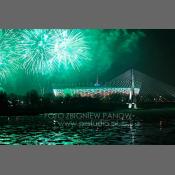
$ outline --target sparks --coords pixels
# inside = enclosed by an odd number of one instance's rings
[[[68,69],[72,67],[74,69],[79,69],[82,62],[89,59],[87,55],[89,48],[84,39],[82,33],[77,30],[72,30],[52,29],[48,30],[44,29],[26,29],[20,32],[22,38],[17,46],[17,52],[23,63],[24,70],[29,73],[39,73],[43,74],[57,70],[60,70],[60,68]]]

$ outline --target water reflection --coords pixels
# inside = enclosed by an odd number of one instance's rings
[[[23,145],[112,145],[135,144],[175,144],[175,121],[172,117],[167,123],[167,121],[158,119],[149,121],[138,118],[132,118],[129,120],[103,119],[87,120],[75,120],[68,121],[61,119],[56,118],[52,118],[45,116],[16,117],[7,117],[3,116],[5,117],[0,117],[0,144]],[[64,125],[67,121],[69,124]]]

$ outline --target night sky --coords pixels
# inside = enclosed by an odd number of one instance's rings
[[[1,83],[8,92],[25,93],[32,89],[36,89],[40,90],[43,86],[44,87],[51,90],[53,88],[58,88],[60,84],[79,83],[95,83],[97,74],[101,83],[107,82],[124,72],[131,68],[135,69],[167,84],[175,86],[175,78],[174,80],[175,70],[174,66],[175,64],[175,30],[166,30],[148,29],[140,30],[136,29],[129,30],[101,29],[79,29],[83,34],[87,38],[90,48],[89,52],[87,56],[91,57],[91,61],[89,62],[84,61],[82,65],[79,70],[73,70],[69,69],[67,72],[64,68],[54,70],[52,73],[43,75],[33,74],[28,74],[23,70],[18,69],[17,74],[13,74],[13,78],[8,81],[8,79],[6,83],[4,79]],[[20,32],[24,38],[24,42],[21,38],[22,44],[25,42],[25,37],[36,29],[32,29],[24,33],[20,29],[18,30],[14,30],[14,32]],[[28,47],[22,47],[17,50],[22,51]],[[13,43],[13,38],[11,41],[12,47],[18,45]],[[31,38],[31,42],[39,42],[38,38],[36,41]],[[35,60],[40,59],[39,57],[37,58],[32,58],[35,64]],[[6,47],[8,51],[12,49]],[[29,66],[28,71],[32,70]],[[37,72],[37,63],[35,68]],[[15,56],[14,58],[22,59]],[[28,48],[31,49],[29,44]],[[30,49],[28,53],[30,54]],[[48,67],[48,72],[50,71]],[[24,58],[28,59],[29,57]]]
[[[175,71],[175,30],[169,30],[161,29],[163,30],[153,29],[148,29],[146,30],[140,30],[145,33],[145,37],[140,40],[138,44],[138,48],[133,51],[133,52],[128,54],[128,53],[121,55],[120,58],[113,62],[113,63],[110,69],[106,72],[106,76],[114,77],[115,73],[117,75],[131,67],[140,71],[152,77],[162,81],[164,82],[175,86],[175,77],[174,79]]]

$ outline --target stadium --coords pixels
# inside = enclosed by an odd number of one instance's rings
[[[53,89],[53,92],[55,96],[63,96],[63,97],[67,95],[73,96],[78,95],[82,97],[94,97],[98,95],[104,97],[114,94],[118,94],[129,95],[131,90],[131,88],[126,88],[112,87],[108,87],[103,86],[99,87],[81,87],[69,88],[65,88]],[[139,90],[139,88],[135,88],[134,91],[136,96],[137,94],[138,96],[140,88]]]
[[[129,69],[129,70],[116,77],[110,81],[105,83],[100,84],[98,81],[98,76],[96,82],[93,86],[83,86],[77,85],[71,86],[67,86],[53,89],[53,92],[55,96],[63,96],[61,97],[70,96],[75,96],[77,95],[83,97],[97,97],[95,96],[106,97],[112,95],[118,94],[129,99],[127,100],[128,108],[137,108],[137,96],[143,102],[159,102],[163,103],[170,102],[174,102],[175,96],[175,88],[172,86],[166,84],[138,71],[131,69]]]
[[[55,96],[63,96],[63,97],[68,95],[73,96],[80,95],[78,96],[85,97],[91,97],[100,96],[105,97],[113,94],[117,94],[130,95],[132,88],[133,88],[134,92],[135,95],[138,95],[140,90],[140,88],[133,87],[134,85],[130,87],[127,87],[120,84],[119,86],[118,86],[113,83],[114,84],[108,83],[103,84],[105,85],[101,85],[98,80],[98,75],[97,78],[95,85],[94,83],[94,86],[84,86],[84,87],[76,85],[73,87],[68,87],[53,89],[53,92]],[[131,72],[131,76],[133,76],[133,70],[128,70]]]

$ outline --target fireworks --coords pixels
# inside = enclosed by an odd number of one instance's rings
[[[7,61],[6,62],[6,57],[4,57],[4,55],[1,51],[0,56],[0,79],[1,81],[5,79],[9,73],[10,71],[10,69],[8,67],[9,65]]]
[[[58,68],[68,69],[71,67],[76,70],[77,69],[86,61],[87,61],[91,58],[87,57],[89,56],[89,51],[90,49],[82,33],[77,30],[70,30],[66,29],[68,30],[55,30],[53,31],[52,42],[50,50],[50,54],[52,55],[51,61],[50,59],[51,64],[52,64]]]
[[[0,81],[3,82],[11,76],[12,76],[14,71],[18,68],[17,60],[13,57],[14,49],[15,43],[14,45],[15,39],[15,32],[14,34],[13,30],[5,30],[1,29],[0,32]]]
[[[82,29],[0,29],[0,84],[5,80],[13,84],[12,80],[18,82],[22,80],[30,80],[34,77],[37,77],[37,81],[31,82],[36,84],[40,81],[44,81],[46,78],[52,81],[69,80],[81,78],[85,75],[92,76],[94,72],[98,72],[102,73],[109,69],[115,59],[118,59],[119,55],[125,52],[132,51],[137,42],[141,36],[141,34],[137,32],[128,32],[125,30],[110,30],[94,29],[96,30]]]
[[[8,55],[6,52],[1,51],[0,54],[0,80],[1,82],[6,80],[10,77],[14,75],[13,74],[18,68],[18,64],[15,59],[11,58],[9,53]]]
[[[90,68],[92,64],[98,69],[102,71],[107,69],[111,64],[113,60],[113,54],[115,53],[112,49],[115,44],[118,44],[124,51],[128,50],[128,49],[131,44],[136,42],[140,36],[138,33],[133,33],[121,32],[124,30],[113,30],[109,31],[97,30],[91,30],[69,29],[20,29],[16,30],[0,30],[0,52],[3,51],[7,52],[8,57],[15,58],[19,64],[17,65],[30,74],[34,74],[32,75],[40,74],[44,75],[50,73],[67,71],[68,70],[79,70],[85,65]],[[124,34],[125,38],[121,43],[121,38]]]
[[[59,29],[55,30],[55,29],[48,30],[44,29],[35,29],[27,30],[21,30],[21,38],[17,46],[16,50],[20,59],[22,60],[23,64],[23,68],[29,73],[39,73],[44,74],[48,72],[52,72],[54,70],[60,70],[60,68],[66,69],[71,67],[74,69],[78,69],[81,65],[82,61],[89,59],[87,55],[88,51],[88,47],[84,39],[82,34],[76,30],[63,30]]]
[[[16,53],[21,62],[23,67],[27,73],[36,73],[40,72],[43,73],[49,68],[47,63],[50,57],[50,56],[48,53],[49,45],[50,43],[48,35],[48,30],[36,29],[26,29],[20,31],[21,35],[19,36],[21,37],[18,43],[17,44]]]

